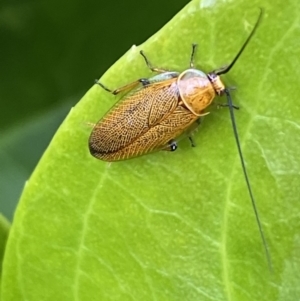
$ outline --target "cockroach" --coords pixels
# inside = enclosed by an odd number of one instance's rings
[[[227,88],[219,76],[230,71],[252,38],[258,26],[262,16],[261,8],[258,18],[251,32],[235,57],[230,64],[215,70],[206,74],[202,71],[194,68],[194,57],[197,44],[193,44],[190,62],[190,68],[182,72],[170,71],[161,68],[153,67],[143,51],[139,51],[150,70],[159,74],[149,78],[142,78],[112,91],[99,81],[95,82],[105,90],[115,95],[121,92],[129,92],[114,106],[105,115],[94,127],[89,139],[89,149],[91,154],[97,158],[106,161],[120,161],[144,155],[159,150],[175,151],[177,147],[177,138],[197,123],[200,117],[209,114],[204,110],[210,106],[216,96],[226,95],[227,103],[222,105],[229,108],[233,130],[244,175],[268,261],[269,267],[271,267],[271,261],[265,238],[247,173],[241,149],[233,110],[239,108],[233,105],[229,87]]]

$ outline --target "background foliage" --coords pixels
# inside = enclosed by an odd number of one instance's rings
[[[117,87],[134,79],[151,75],[138,52],[142,48],[156,65],[181,70],[187,67],[191,43],[197,41],[200,45],[196,63],[202,70],[209,71],[230,62],[255,23],[259,6],[265,9],[264,18],[255,37],[232,71],[224,77],[226,84],[238,87],[233,99],[242,109],[236,114],[243,150],[272,257],[273,273],[269,271],[241,170],[227,110],[212,109],[212,113],[206,117],[195,137],[198,147],[191,149],[187,141],[182,141],[179,150],[173,154],[163,152],[110,165],[92,158],[88,153],[87,142],[90,130],[86,122],[96,122],[111,106],[115,99],[97,86],[92,87],[70,113],[61,126],[24,189],[14,220],[4,258],[1,293],[3,300],[250,300],[298,300],[300,296],[299,288],[299,149],[299,108],[297,104],[299,69],[296,62],[300,52],[297,38],[300,32],[297,5],[295,1],[290,0],[282,7],[279,2],[255,1],[248,4],[238,0],[229,2],[196,0],[191,2],[168,24],[139,48],[133,46],[101,79],[107,86]],[[77,68],[94,70],[96,78],[101,67],[96,65],[105,53],[112,55],[112,50],[119,47],[109,47],[104,32],[114,41],[130,32],[120,25],[118,33],[114,34],[103,26],[92,26],[99,35],[99,45],[96,50],[90,44],[98,35],[91,36],[78,25],[88,9],[88,15],[98,15],[95,6],[87,9],[86,4],[71,6],[68,14],[49,8],[48,18],[40,18],[38,24],[54,19],[57,25],[52,38],[43,33],[44,43],[52,40],[54,61],[68,65],[68,71],[27,78],[16,82],[30,93],[39,93],[34,84],[38,79],[44,83],[43,94],[56,93],[59,89],[80,94],[79,82],[70,78],[70,74],[82,73]],[[55,39],[62,35],[61,24],[70,24],[66,31],[75,26],[74,36],[87,39],[71,43],[64,35],[65,44],[55,43]],[[8,163],[12,150],[19,151],[14,158],[21,158],[27,151],[20,142],[15,147],[7,148],[11,138],[6,138],[3,153],[7,156],[3,164]],[[4,137],[24,138],[16,125],[9,127],[6,121]],[[44,109],[35,104],[36,116],[57,106],[62,116],[68,104],[57,103]],[[46,122],[46,113],[28,124],[38,133]],[[110,24],[121,18],[129,8],[120,6]],[[20,101],[20,109],[15,117],[30,120],[22,106]],[[133,28],[142,33],[140,24],[155,23],[144,19]],[[26,69],[36,68],[40,62],[32,59]],[[39,143],[28,144],[28,153],[34,150]],[[77,23],[67,19],[78,12]],[[70,50],[62,54],[62,44]],[[81,49],[81,54],[72,53],[73,49]],[[158,14],[149,14],[153,19],[159,18]],[[113,10],[101,8],[106,14]],[[81,56],[88,50],[85,61]],[[11,89],[11,96],[19,89]],[[63,98],[70,99],[66,91]],[[132,23],[132,18],[123,23]],[[78,84],[72,89],[73,82]]]
[[[1,82],[0,95],[0,206],[2,212],[11,220],[16,205],[24,185],[56,130],[71,108],[91,86],[96,79],[135,43],[140,44],[169,21],[189,0],[176,0],[171,7],[169,1],[156,0],[144,2],[135,0],[127,1],[118,1],[115,6],[108,2],[89,0],[63,1],[64,5],[59,1],[16,1],[3,1],[0,10],[0,63],[1,67],[0,78]]]

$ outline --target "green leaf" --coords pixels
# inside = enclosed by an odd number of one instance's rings
[[[181,141],[175,153],[161,152],[130,160],[109,164],[95,159],[89,154],[87,142],[91,130],[86,122],[97,122],[116,100],[98,86],[92,87],[64,121],[25,188],[12,227],[4,260],[1,297],[5,300],[270,300],[296,300],[300,299],[299,282],[299,226],[300,164],[299,157],[300,127],[298,122],[300,109],[297,105],[299,69],[297,63],[300,53],[297,41],[299,34],[297,2],[290,0],[283,7],[279,2],[255,1],[248,4],[244,1],[197,1],[191,2],[160,31],[139,47],[132,47],[100,80],[112,89],[149,74],[138,50],[143,49],[153,64],[175,70],[183,70],[188,67],[191,43],[198,42],[197,67],[206,72],[230,63],[253,27],[258,15],[260,6],[264,8],[264,16],[256,35],[230,73],[223,77],[225,84],[238,87],[232,94],[234,102],[241,107],[236,116],[243,151],[273,264],[273,273],[269,269],[241,169],[227,109],[217,110],[213,108],[195,135],[196,148],[191,148],[188,141]]]

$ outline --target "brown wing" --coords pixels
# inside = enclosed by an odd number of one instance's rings
[[[149,129],[130,144],[127,146],[113,153],[107,153],[99,154],[99,158],[103,160],[110,161],[115,161],[128,159],[134,157],[140,156],[156,150],[161,150],[167,145],[169,141],[179,136],[194,122],[199,118],[193,114],[187,109],[179,105],[175,110],[159,123]]]
[[[114,153],[129,145],[139,137],[144,134],[155,125],[159,123],[167,116],[173,112],[178,105],[179,94],[175,78],[161,82],[155,83],[140,89],[119,102],[96,124],[91,134],[89,141],[90,149],[93,155],[100,158],[101,155]]]

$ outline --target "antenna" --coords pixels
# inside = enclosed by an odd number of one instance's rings
[[[224,74],[230,71],[230,70],[234,65],[242,53],[253,36],[254,35],[259,24],[263,13],[263,9],[261,8],[260,7],[260,12],[257,20],[250,34],[237,54],[233,60],[230,64],[226,66],[214,71],[215,74],[218,75]]]
[[[272,263],[271,258],[265,236],[263,230],[262,225],[260,221],[258,211],[256,205],[256,204],[252,191],[246,168],[241,148],[237,129],[235,119],[234,112],[234,108],[229,90],[229,89],[225,88],[224,92],[226,95],[232,124],[234,135],[236,142],[241,163],[245,179],[250,197],[252,205],[258,226],[260,234],[262,240],[266,255],[270,271],[272,272]]]

